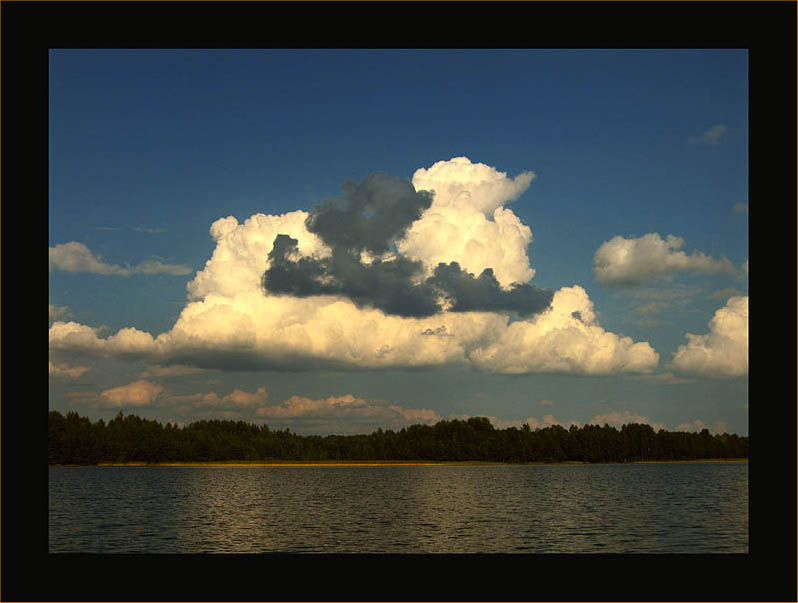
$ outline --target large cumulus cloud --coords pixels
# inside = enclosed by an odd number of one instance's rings
[[[302,256],[299,251],[299,241],[285,234],[278,234],[269,255],[269,267],[264,273],[262,284],[267,292],[302,297],[324,295],[342,295],[360,306],[372,306],[386,313],[404,316],[431,316],[445,308],[451,311],[514,311],[525,317],[545,309],[551,300],[552,292],[527,284],[514,283],[503,289],[490,266],[486,266],[477,277],[461,267],[457,261],[441,262],[426,276],[423,260],[406,256],[397,246],[411,225],[423,221],[422,214],[432,204],[432,193],[417,189],[409,182],[378,173],[367,177],[358,185],[348,181],[344,186],[345,197],[334,202],[328,201],[314,208],[306,221],[307,230],[320,237],[331,253],[324,258]],[[485,203],[470,207],[476,212]],[[512,187],[499,192],[512,193]]]
[[[171,330],[155,337],[130,327],[106,338],[90,327],[73,322],[55,322],[50,329],[50,349],[82,350],[87,353],[144,356],[151,362],[189,364],[202,367],[311,369],[324,366],[346,369],[425,367],[459,364],[501,373],[560,372],[599,374],[652,371],[659,358],[647,342],[637,343],[601,328],[586,292],[580,287],[567,287],[547,296],[528,282],[533,274],[526,251],[532,232],[501,204],[517,197],[531,182],[531,174],[511,180],[493,168],[458,158],[427,169],[412,186],[383,177],[367,182],[370,196],[351,184],[342,202],[276,216],[257,214],[241,223],[231,216],[217,220],[209,229],[217,244],[211,258],[188,285],[189,299]],[[423,303],[421,311],[407,311],[407,300],[393,308],[377,289],[392,278]],[[397,203],[374,208],[364,202],[387,186]],[[358,279],[347,276],[346,271],[380,276],[369,284],[375,291],[353,290]],[[438,235],[450,228],[451,253],[446,254]],[[458,219],[481,220],[481,228],[462,228]],[[355,225],[350,233],[339,222],[354,212]],[[371,239],[364,234],[376,215],[380,216]],[[439,180],[422,187],[431,172]],[[266,278],[270,274],[283,283],[276,287]],[[398,210],[402,198],[413,211]],[[435,244],[423,246],[423,231]]]

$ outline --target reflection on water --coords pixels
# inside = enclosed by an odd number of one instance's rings
[[[275,552],[542,553],[595,552],[748,552],[748,465],[744,463],[701,464],[489,466],[279,467],[50,467],[49,542],[51,552],[252,553]]]

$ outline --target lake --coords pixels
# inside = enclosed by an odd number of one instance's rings
[[[256,553],[292,552],[321,553],[748,553],[748,464],[744,462],[721,463],[669,463],[618,465],[361,466],[191,467],[49,467],[49,552],[54,553]]]

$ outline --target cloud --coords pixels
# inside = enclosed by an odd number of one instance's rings
[[[299,210],[276,216],[257,213],[240,224],[231,216],[217,220],[210,226],[210,233],[216,243],[212,257],[187,285],[189,300],[200,300],[215,296],[232,298],[243,292],[259,291],[263,274],[269,266],[268,256],[272,251],[276,237],[281,234],[298,241],[296,251],[299,257],[328,257],[332,252],[318,236],[307,230],[306,221],[309,216],[307,212]]]
[[[550,309],[528,321],[516,321],[504,327],[495,340],[474,350],[469,357],[477,367],[490,372],[517,374],[541,372],[572,373],[595,375],[628,372],[649,372],[657,366],[659,356],[647,342],[633,342],[631,338],[613,334],[600,327],[591,302],[582,286],[563,287],[555,293]]]
[[[748,214],[749,209],[747,208],[749,207],[747,203],[736,203],[732,208],[732,212],[735,213],[743,213]]]
[[[259,407],[255,413],[269,424],[278,424],[283,421],[289,421],[295,424],[298,419],[299,425],[318,431],[362,431],[369,427],[396,428],[418,423],[433,424],[442,419],[434,410],[408,408],[378,400],[369,400],[348,395],[316,399],[300,396],[293,396],[278,405]]]
[[[186,365],[178,365],[164,366],[154,365],[139,373],[139,377],[143,379],[153,378],[174,377],[208,373],[207,369],[200,368]]]
[[[365,177],[359,186],[349,180],[342,185],[345,197],[334,201],[327,201],[313,208],[307,222],[309,231],[317,235],[331,248],[359,252],[365,250],[374,254],[381,254],[393,250],[393,244],[432,202],[431,194],[422,190],[417,191],[410,182],[379,172]]]
[[[261,387],[252,393],[237,389],[221,397],[215,392],[201,393],[186,395],[174,395],[166,397],[163,401],[165,405],[183,404],[195,409],[235,409],[240,410],[245,409],[254,410],[267,403],[269,393],[265,387]]]
[[[597,415],[587,423],[600,426],[607,424],[618,429],[619,429],[625,424],[631,424],[633,423],[650,425],[656,432],[662,429],[667,430],[666,426],[661,423],[653,423],[649,418],[632,412],[628,410],[618,411]]]
[[[644,282],[657,279],[675,271],[690,271],[704,273],[735,274],[734,265],[726,258],[715,259],[697,250],[691,256],[680,250],[684,243],[684,239],[670,234],[664,240],[658,233],[650,233],[638,238],[627,238],[616,236],[602,244],[597,251],[594,258],[594,272],[598,281],[606,285],[638,285]]]
[[[628,377],[631,379],[637,380],[659,385],[668,385],[692,383],[695,379],[680,377],[678,377],[672,373],[668,372],[646,375],[633,375]]]
[[[492,216],[495,210],[510,201],[515,200],[528,189],[535,176],[531,171],[523,172],[513,179],[508,178],[506,173],[484,164],[471,162],[467,157],[463,156],[437,162],[429,168],[418,168],[414,174],[412,181],[416,189],[433,191],[435,195],[435,205],[440,206],[456,205],[462,207],[472,207],[482,212],[488,218]]]
[[[562,422],[558,421],[552,414],[545,414],[540,420],[534,417],[530,417],[526,419],[502,419],[489,415],[479,415],[479,417],[483,417],[488,419],[494,428],[502,430],[507,429],[512,427],[519,428],[526,424],[533,430],[551,427],[556,425],[568,429],[573,425],[578,427],[582,427],[580,423],[576,421]],[[449,417],[450,420],[455,419],[465,421],[474,416],[466,414],[457,414]]]
[[[78,378],[90,370],[90,367],[81,366],[71,367],[65,364],[58,364],[48,360],[49,376],[57,378],[61,377]]]
[[[50,350],[74,351],[107,355],[150,355],[157,351],[157,345],[151,335],[133,328],[123,328],[114,335],[103,338],[104,327],[94,328],[72,321],[66,322],[55,321],[49,331]]]
[[[542,311],[549,305],[552,295],[551,291],[525,284],[515,284],[507,290],[502,289],[489,267],[478,277],[463,271],[457,263],[439,264],[432,276],[416,283],[416,278],[421,272],[421,263],[397,256],[388,261],[374,259],[365,265],[354,254],[338,248],[334,249],[331,257],[320,259],[297,257],[297,240],[284,235],[278,235],[269,257],[271,265],[263,276],[263,285],[268,292],[303,297],[323,295],[340,295],[352,300],[360,307],[369,306],[377,308],[388,314],[403,316],[430,316],[441,312],[444,307],[453,312],[482,311],[510,311],[525,316]]]
[[[717,145],[729,130],[728,126],[721,124],[717,124],[712,126],[707,130],[698,136],[689,138],[689,142],[693,144],[702,144]]]
[[[138,407],[151,405],[164,389],[163,386],[144,380],[139,380],[126,385],[113,388],[104,391],[100,393],[100,397],[104,400],[104,406],[117,407],[133,406]]]
[[[727,300],[731,297],[739,296],[743,295],[741,292],[734,288],[725,288],[716,291],[712,293],[709,297],[711,299],[715,299],[720,300],[725,302]]]
[[[526,283],[536,274],[529,264],[528,247],[532,240],[532,232],[512,211],[503,207],[507,203],[515,200],[528,189],[534,177],[533,172],[525,172],[510,180],[505,173],[481,163],[473,163],[466,157],[457,157],[447,161],[437,162],[428,169],[421,168],[414,173],[412,184],[418,190],[430,190],[434,192],[433,202],[407,230],[403,238],[397,241],[397,250],[410,259],[421,261],[428,277],[442,263],[457,262],[462,269],[478,275],[489,268],[502,287],[507,288],[516,283]]]
[[[410,225],[418,222],[422,213],[432,202],[432,195],[425,191],[416,191],[412,183],[380,174],[372,174],[359,185],[345,183],[346,197],[337,203],[325,202],[312,210],[306,221],[307,229],[321,238],[332,253],[323,258],[302,256],[299,252],[299,239],[278,233],[269,256],[270,265],[263,275],[262,284],[269,293],[303,297],[323,295],[337,295],[349,298],[359,306],[371,306],[390,314],[402,316],[429,316],[440,312],[444,304],[452,311],[512,311],[527,316],[547,308],[552,292],[526,284],[514,283],[504,289],[496,278],[492,267],[486,266],[477,277],[461,268],[458,262],[440,262],[426,276],[424,263],[419,259],[406,257],[398,244],[399,255],[393,254],[394,244],[401,240]]]
[[[506,373],[567,372],[590,374],[652,371],[659,359],[649,344],[608,332],[599,326],[586,292],[579,286],[558,290],[549,309],[532,319],[509,322],[507,315],[485,312],[446,312],[426,318],[409,318],[387,315],[376,309],[360,308],[350,301],[325,298],[266,297],[256,291],[230,298],[214,296],[186,305],[172,330],[155,337],[130,327],[106,338],[99,337],[93,328],[75,323],[55,322],[50,329],[51,350],[69,350],[106,355],[130,355],[213,368],[328,368],[349,369],[441,366],[451,364],[470,365],[484,371]],[[451,336],[429,336],[446,333]]]
[[[749,260],[747,260],[742,264],[741,269],[742,273],[747,277],[748,277],[749,271]]]
[[[132,267],[123,267],[106,263],[96,256],[83,244],[75,241],[57,245],[49,248],[49,269],[71,272],[84,272],[103,275],[124,276],[129,276],[133,274],[159,274],[182,275],[190,274],[193,270],[187,266],[171,264],[165,264],[159,261],[146,261]]]
[[[485,272],[452,256],[410,284],[431,287],[440,295],[432,301],[441,308],[434,313],[416,312],[392,313],[376,292],[365,292],[360,300],[324,288],[327,272],[312,272],[338,260],[345,236],[333,226],[321,226],[324,236],[333,231],[333,247],[309,228],[320,228],[309,216],[323,213],[297,211],[277,216],[255,214],[241,224],[233,217],[220,218],[209,229],[217,244],[210,259],[187,285],[188,301],[170,331],[154,336],[130,327],[105,338],[90,327],[73,322],[55,322],[50,329],[50,348],[102,355],[132,355],[160,365],[183,364],[206,368],[242,370],[269,369],[304,370],[322,369],[350,370],[458,365],[505,373],[568,372],[584,374],[645,373],[655,369],[659,358],[649,344],[605,331],[600,325],[584,288],[567,286],[554,293],[547,308],[534,288],[502,282],[497,270]],[[291,262],[312,274],[302,276],[303,287],[316,278],[318,295],[278,294],[262,287],[262,279],[274,262]],[[394,251],[383,252],[382,234],[357,253],[344,253],[345,268],[330,269],[334,276],[346,271],[354,261],[364,266],[377,263],[383,271],[402,266],[395,258],[425,264],[430,258],[406,258],[399,242]],[[492,183],[502,193],[476,193],[455,202],[477,201],[484,209],[527,186],[531,176],[512,187]],[[390,217],[381,233],[400,232],[408,218]],[[405,230],[410,233],[438,203],[437,192],[431,206]],[[474,238],[487,244],[498,235],[489,228]],[[335,211],[348,215],[349,206],[340,203]],[[405,195],[411,188],[388,181]],[[543,311],[519,318],[529,308]],[[371,182],[371,194],[380,186]],[[396,281],[408,282],[403,273]],[[424,204],[416,198],[416,209]],[[480,211],[481,221],[489,222]]]
[[[668,288],[643,286],[622,289],[621,294],[632,301],[632,309],[635,313],[649,316],[657,314],[666,310],[672,310],[676,309],[683,310],[687,308],[693,297],[703,292],[700,288],[678,284],[671,284]]]
[[[709,333],[702,335],[685,333],[688,343],[679,347],[672,357],[671,368],[678,373],[711,377],[736,377],[748,374],[748,296],[730,297],[725,306],[716,311],[709,323]]]
[[[71,313],[71,309],[67,306],[56,306],[52,304],[48,304],[48,309],[49,321],[53,321],[69,316]]]
[[[701,419],[696,419],[696,420],[678,425],[675,429],[675,431],[695,432],[699,432],[707,428],[711,433],[716,434],[728,433],[728,423],[724,421],[719,421],[711,425],[706,424]]]
[[[580,423],[576,421],[560,422],[551,414],[545,414],[540,421],[534,417],[530,417],[526,419],[525,423],[529,425],[532,430],[551,427],[556,425],[568,429],[572,426],[581,427]]]

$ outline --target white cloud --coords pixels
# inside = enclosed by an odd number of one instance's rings
[[[117,387],[106,390],[100,393],[105,405],[112,407],[135,406],[149,406],[159,396],[164,389],[163,386],[144,380],[139,380],[126,385]]]
[[[705,273],[716,273],[735,274],[734,265],[726,258],[716,259],[699,251],[689,255],[679,249],[684,245],[684,239],[670,234],[664,240],[658,233],[649,233],[639,238],[627,238],[616,236],[602,244],[597,251],[594,258],[594,273],[600,282],[607,285],[634,285],[659,278],[676,271],[691,271]]]
[[[580,423],[576,421],[560,422],[551,414],[545,414],[540,421],[534,417],[530,417],[526,419],[525,423],[529,425],[532,430],[541,429],[557,425],[566,429],[568,429],[572,426],[581,427]]]
[[[628,372],[649,372],[657,366],[659,356],[647,342],[634,343],[631,338],[617,335],[600,327],[591,302],[582,286],[564,287],[555,293],[550,309],[527,321],[517,321],[503,328],[497,339],[473,351],[470,355],[472,362],[481,369],[493,372],[508,373],[557,372],[595,375]]]
[[[545,414],[540,420],[535,417],[530,417],[526,419],[501,419],[494,416],[486,415],[478,415],[488,419],[495,429],[504,430],[511,427],[520,428],[526,423],[533,430],[546,428],[556,425],[568,429],[573,425],[581,427],[580,423],[576,421],[562,422],[558,421],[552,414]],[[473,415],[463,414],[449,416],[449,419],[456,419],[466,421]]]
[[[507,174],[482,163],[472,163],[468,157],[456,157],[446,161],[438,161],[428,169],[420,168],[413,175],[412,182],[416,190],[434,191],[436,203],[442,206],[449,205],[473,207],[483,212],[486,217],[491,217],[496,209],[511,201],[515,200],[528,189],[535,176],[531,171],[524,172],[512,179],[508,178]]]
[[[193,408],[200,409],[206,408],[215,409],[248,409],[253,410],[265,404],[268,399],[268,390],[264,387],[260,387],[253,394],[236,388],[230,393],[220,397],[216,392],[200,393],[188,395],[175,395],[164,398],[164,404],[170,405],[179,404],[187,404]]]
[[[472,163],[467,157],[458,157],[447,161],[438,162],[428,169],[421,168],[413,175],[413,185],[418,190],[433,190],[435,194],[431,205],[407,231],[405,237],[396,243],[398,251],[414,260],[421,260],[429,275],[439,263],[456,261],[465,270],[478,276],[485,268],[492,268],[495,276],[501,286],[507,288],[513,283],[525,283],[533,277],[535,272],[530,266],[527,249],[532,239],[532,232],[511,210],[505,209],[503,205],[518,198],[529,186],[534,176],[531,172],[525,172],[510,180],[505,173],[481,163]]]
[[[214,295],[186,306],[171,331],[156,337],[129,327],[107,338],[100,338],[92,328],[73,322],[55,322],[50,330],[50,347],[55,350],[77,350],[107,355],[131,354],[165,361],[176,359],[223,369],[229,362],[248,362],[252,367],[325,366],[344,368],[426,367],[465,363],[486,371],[506,373],[561,372],[596,374],[651,371],[658,364],[658,356],[648,343],[613,334],[600,327],[587,294],[580,286],[560,289],[554,296],[551,308],[532,319],[510,323],[506,315],[482,312],[455,313],[447,312],[425,318],[409,318],[387,315],[376,309],[360,308],[348,300],[327,297],[298,299],[280,296],[267,296],[257,290],[229,298]],[[438,337],[429,333],[446,333]]]
[[[729,426],[727,422],[723,421],[719,421],[711,425],[705,423],[699,419],[678,425],[674,431],[699,432],[707,428],[712,434],[721,434],[725,432],[728,433]]]
[[[486,312],[445,312],[422,318],[393,316],[337,296],[296,297],[267,294],[260,284],[276,234],[286,234],[298,240],[299,256],[325,257],[331,251],[305,226],[307,212],[297,211],[277,216],[257,214],[240,224],[233,216],[216,220],[209,229],[217,244],[212,256],[187,286],[189,300],[171,330],[156,337],[131,327],[105,338],[90,327],[73,322],[55,322],[49,331],[51,350],[76,350],[107,355],[135,354],[160,364],[175,363],[207,367],[368,369],[402,367],[429,367],[458,364],[504,373],[545,372],[570,372],[589,374],[651,371],[659,360],[649,343],[639,343],[601,329],[586,291],[579,286],[561,288],[555,295],[550,309],[530,319],[511,323],[507,314]],[[461,213],[490,225],[456,241],[452,255],[441,257],[441,261],[462,261],[465,269],[478,272],[477,253],[469,257],[470,249],[490,249],[495,238],[503,240],[504,250],[484,254],[485,261],[497,261],[506,282],[531,276],[523,235],[515,238],[498,234],[502,220],[518,224],[517,234],[527,228],[499,205],[527,189],[532,174],[511,181],[495,169],[463,159],[437,164],[425,172],[442,191],[457,191],[453,197],[440,202],[458,205]],[[448,169],[455,167],[452,186],[440,186]],[[429,263],[434,257],[419,247],[414,249]],[[487,220],[482,212],[493,208],[494,221]],[[465,183],[472,189],[470,196],[461,195]],[[413,226],[429,219],[425,213]]]
[[[269,425],[279,425],[285,422],[289,422],[306,430],[329,433],[334,432],[367,432],[377,428],[398,428],[418,423],[435,424],[442,419],[435,411],[427,409],[406,408],[396,404],[390,404],[380,400],[367,400],[347,393],[347,395],[316,399],[300,396],[293,396],[278,405],[262,406],[255,411],[259,417],[264,418]]]
[[[704,144],[715,145],[719,144],[720,140],[725,136],[728,131],[728,126],[721,124],[716,124],[711,127],[700,135],[689,139],[690,142],[696,144]]]
[[[232,216],[216,220],[210,227],[210,232],[216,243],[216,248],[205,266],[187,286],[190,299],[195,300],[217,295],[231,298],[242,293],[261,292],[261,278],[269,266],[268,255],[278,234],[286,234],[298,240],[298,248],[300,256],[325,257],[331,253],[319,237],[307,230],[305,222],[309,214],[303,211],[294,211],[279,216],[260,214],[253,215],[241,224]]]
[[[730,298],[724,307],[717,310],[709,323],[709,333],[702,335],[685,333],[688,343],[679,347],[674,354],[671,364],[672,369],[678,373],[691,374],[709,377],[736,377],[748,374],[748,296]]]
[[[654,423],[647,417],[626,410],[624,411],[616,411],[596,416],[587,423],[600,426],[607,424],[618,429],[619,429],[625,424],[630,424],[634,423],[650,425],[656,432],[662,429],[668,430],[663,423]]]
[[[146,261],[132,267],[123,267],[106,263],[96,256],[83,244],[75,241],[57,245],[49,248],[49,269],[71,272],[84,272],[103,275],[128,276],[135,274],[160,274],[183,275],[190,274],[193,270],[187,266],[171,264],[165,264],[156,260]]]
[[[49,376],[57,378],[61,377],[78,378],[90,370],[90,367],[80,366],[71,367],[65,364],[52,363],[54,362],[48,360]]]

